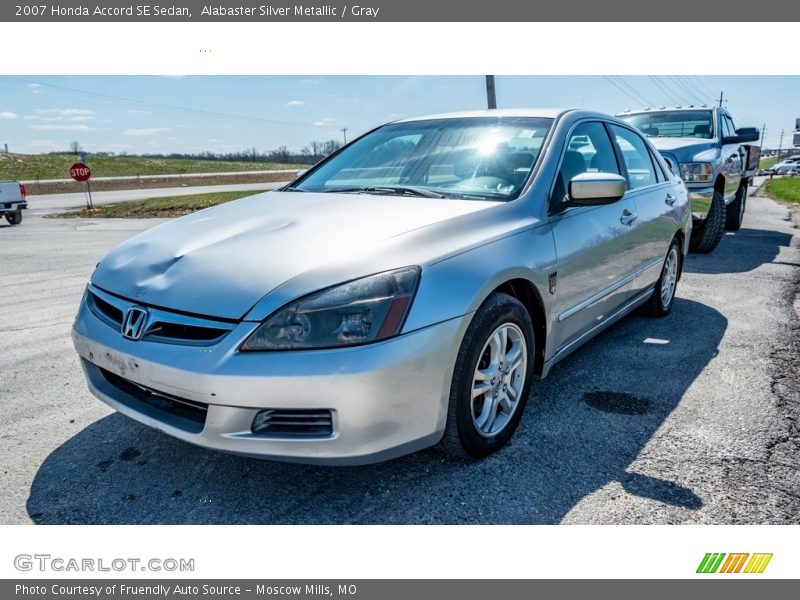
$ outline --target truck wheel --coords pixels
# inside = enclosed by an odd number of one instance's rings
[[[22,219],[22,213],[21,209],[16,211],[8,212],[5,213],[5,217],[9,224],[14,225],[21,223]]]
[[[725,229],[729,231],[738,231],[742,226],[746,205],[748,187],[746,183],[742,183],[737,191],[735,200],[731,204],[727,206],[726,215]]]
[[[452,380],[445,431],[437,449],[453,456],[479,458],[486,456],[502,448],[511,438],[518,425],[525,407],[532,379],[534,358],[534,332],[530,315],[523,305],[514,297],[499,292],[491,295],[477,311],[465,334],[457,358]]]
[[[712,201],[711,206],[705,220],[702,224],[696,225],[693,229],[690,241],[690,251],[697,253],[710,253],[717,247],[724,233],[726,217],[726,207],[722,194],[715,191]]]

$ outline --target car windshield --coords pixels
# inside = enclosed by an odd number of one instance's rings
[[[427,120],[388,124],[362,137],[303,176],[286,190],[308,192],[359,193],[418,196],[437,198],[461,198],[506,201],[516,198],[521,192],[539,156],[544,141],[553,119],[525,117],[478,117]]]
[[[711,139],[714,132],[712,114],[712,110],[681,110],[677,111],[658,111],[626,115],[622,116],[623,120],[639,129],[648,137],[689,137]]]

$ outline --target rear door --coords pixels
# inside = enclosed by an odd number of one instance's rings
[[[678,226],[678,219],[673,215],[676,208],[686,205],[688,198],[684,188],[669,178],[665,170],[641,135],[629,128],[613,124],[609,127],[629,184],[629,190],[625,196],[635,202],[638,219],[638,224],[630,239],[633,256],[635,277],[632,283],[632,295],[638,294],[657,280],[669,246]]]
[[[633,275],[637,266],[636,254],[633,250],[636,244],[637,214],[635,199],[626,197],[609,205],[589,207],[575,207],[563,209],[560,205],[566,195],[568,183],[576,175],[586,172],[605,172],[622,174],[616,153],[603,121],[584,121],[574,126],[568,137],[551,195],[551,226],[554,237],[558,262],[555,295],[557,310],[556,344],[560,350],[600,324],[630,298]]]

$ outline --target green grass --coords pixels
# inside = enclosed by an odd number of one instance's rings
[[[759,168],[762,169],[766,169],[778,163],[778,157],[776,156],[774,157],[768,157],[760,159]]]
[[[256,194],[262,191],[248,191],[221,192],[156,198],[152,198],[136,201],[98,206],[93,209],[84,209],[53,215],[57,217],[76,218],[168,218],[184,215],[220,204]]]
[[[768,195],[776,199],[788,202],[800,204],[800,177],[784,177],[777,179],[772,179],[765,182],[765,190]]]
[[[286,164],[263,162],[236,162],[190,159],[154,159],[128,156],[100,157],[90,156],[87,162],[92,170],[92,177],[133,176],[227,172],[282,169],[304,169],[309,165]],[[60,179],[69,178],[69,167],[78,160],[77,156],[69,154],[57,155],[33,155],[6,153],[0,152],[0,180],[9,179],[29,180],[44,179]]]

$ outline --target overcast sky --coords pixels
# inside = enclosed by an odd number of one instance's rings
[[[34,153],[66,149],[73,140],[90,152],[229,152],[254,147],[263,152],[282,146],[298,150],[313,140],[341,139],[346,127],[348,139],[382,123],[406,116],[485,107],[485,88],[483,76],[387,77],[357,76],[138,77],[130,76],[14,77],[0,76],[0,150],[5,142],[13,152]],[[781,130],[785,128],[784,146],[791,144],[795,118],[800,117],[800,77],[590,76],[499,76],[496,83],[498,107],[583,107],[611,113],[645,105],[716,103],[721,91],[739,126],[767,126],[766,146],[777,147]]]

